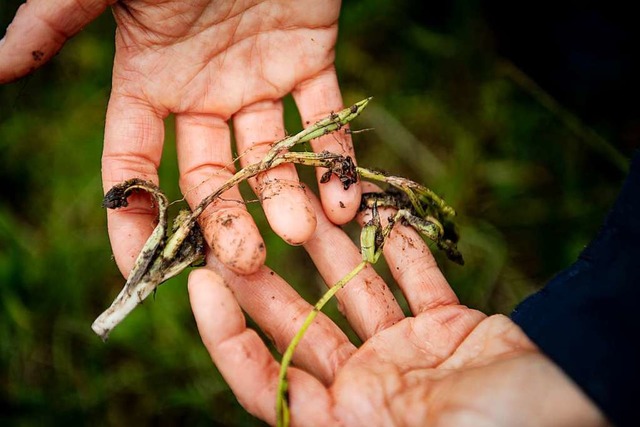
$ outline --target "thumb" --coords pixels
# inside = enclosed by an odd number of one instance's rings
[[[118,0],[31,0],[19,8],[4,37],[0,42],[0,83],[6,83],[21,77],[37,68],[46,62],[58,52],[67,39],[74,35],[103,12],[106,8]]]

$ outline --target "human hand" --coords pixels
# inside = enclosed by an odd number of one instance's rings
[[[269,143],[284,137],[282,97],[292,92],[305,126],[343,107],[333,64],[340,1],[230,1],[64,0],[57,1],[31,0],[20,8],[0,46],[0,83],[20,77],[52,57],[64,42],[112,4],[117,26],[112,91],[106,119],[102,172],[105,191],[120,182],[135,177],[157,183],[164,136],[163,118],[175,113],[180,188],[192,208],[227,179],[234,170],[228,121],[232,119],[236,144],[242,167],[260,160],[269,148]],[[243,205],[238,188],[232,188],[200,217],[205,236],[220,261],[237,272],[245,274],[256,271],[265,261],[265,249],[258,230]],[[315,230],[316,218],[292,165],[282,165],[251,180],[250,184],[262,202],[268,220],[274,231],[291,244],[302,244]],[[127,275],[151,230],[157,213],[145,195],[133,195],[128,207],[108,212],[109,233],[116,261],[123,274]],[[360,190],[357,185],[345,191],[336,179],[320,186],[323,205],[330,219],[338,224],[350,221],[359,206]],[[354,155],[350,137],[344,132],[316,139],[312,144],[314,150],[327,150],[341,154]]]
[[[292,424],[310,426],[344,425],[529,426],[598,426],[607,424],[601,413],[565,374],[543,355],[509,318],[499,315],[490,317],[461,305],[438,268],[426,244],[413,229],[398,225],[393,230],[384,248],[384,256],[408,303],[413,316],[405,317],[386,284],[369,266],[336,295],[344,315],[365,343],[357,349],[330,319],[321,313],[307,332],[294,354],[295,367],[288,370],[290,407]],[[213,360],[242,405],[251,413],[273,425],[276,419],[275,403],[279,366],[255,331],[247,329],[241,308],[273,339],[279,351],[283,352],[312,308],[290,286],[266,267],[249,276],[238,276],[211,259],[208,265],[222,274],[207,269],[197,269],[189,277],[190,299],[200,334]],[[357,248],[339,228],[329,222],[314,201],[318,220],[316,232],[305,246],[326,283],[335,283],[360,262],[361,256]]]

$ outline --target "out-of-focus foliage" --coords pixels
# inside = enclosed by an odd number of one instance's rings
[[[111,258],[101,201],[100,160],[104,116],[110,85],[114,25],[108,12],[73,39],[51,63],[30,76],[0,89],[0,425],[96,424],[101,425],[261,425],[242,410],[212,364],[199,339],[188,304],[185,274],[159,289],[156,299],[137,309],[103,344],[89,329],[91,322],[110,302],[124,282]],[[456,2],[432,25],[415,11],[429,8],[416,1],[361,0],[344,2],[336,63],[347,104],[373,94],[375,101],[352,128],[375,128],[354,136],[359,163],[406,175],[431,187],[459,211],[465,267],[457,267],[438,255],[439,261],[463,303],[490,312],[508,313],[516,303],[570,263],[595,233],[623,178],[616,147],[591,133],[590,125],[562,108],[493,48],[491,31],[472,2]],[[288,247],[269,231],[256,203],[249,205],[263,229],[268,248],[268,263],[312,301],[320,294],[320,279],[309,282],[312,265],[301,249]],[[179,199],[171,120],[167,121],[168,135],[161,175],[163,187],[172,199]],[[0,28],[7,25],[21,1],[5,0],[0,5]],[[290,133],[301,128],[292,102],[288,98],[286,123]],[[334,304],[328,311],[344,325]]]

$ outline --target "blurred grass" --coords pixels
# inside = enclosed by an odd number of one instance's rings
[[[113,22],[108,12],[74,38],[50,64],[23,80],[0,88],[0,425],[49,425],[80,424],[103,425],[262,425],[241,410],[200,343],[188,304],[184,274],[159,290],[156,299],[137,309],[104,345],[88,327],[121,288],[122,280],[111,258],[101,203],[100,162],[104,114],[110,86]],[[572,261],[597,230],[623,179],[617,147],[571,112],[550,107],[551,96],[516,77],[527,76],[495,52],[490,31],[473,2],[458,2],[438,25],[425,25],[414,12],[418,2],[345,1],[336,64],[347,104],[373,94],[375,102],[352,127],[375,129],[354,136],[359,163],[406,175],[429,186],[445,197],[459,212],[466,267],[460,268],[436,256],[462,302],[490,313],[508,313],[515,304]],[[288,247],[269,230],[257,204],[249,204],[265,234],[269,264],[311,301],[320,296],[321,279],[309,280],[312,264],[301,249]],[[161,181],[172,199],[179,198],[170,118]],[[7,25],[20,1],[10,0],[0,3],[0,26]],[[291,99],[286,100],[286,125],[291,133],[301,127]],[[328,312],[344,325],[334,303]]]

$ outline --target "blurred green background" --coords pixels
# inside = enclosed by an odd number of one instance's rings
[[[517,303],[574,260],[598,228],[624,177],[626,160],[638,142],[638,123],[621,102],[610,102],[625,85],[626,63],[562,55],[562,43],[554,44],[555,37],[573,33],[571,25],[587,25],[575,17],[576,9],[556,10],[558,19],[569,17],[571,23],[542,25],[531,35],[505,5],[482,9],[476,1],[455,1],[426,7],[419,1],[350,0],[343,5],[336,63],[347,105],[369,95],[376,99],[353,127],[374,129],[354,136],[359,163],[406,175],[433,188],[459,211],[465,267],[457,267],[438,255],[439,262],[463,303],[491,313],[509,313]],[[124,284],[111,256],[101,204],[100,163],[104,115],[110,87],[114,23],[107,12],[72,40],[47,66],[19,81],[0,88],[0,425],[262,425],[240,408],[202,347],[189,307],[184,274],[159,289],[156,299],[139,308],[103,343],[91,332],[90,325]],[[268,230],[258,206],[251,205],[267,239],[268,263],[312,302],[321,294],[320,279],[309,281],[312,265],[302,249],[286,246]],[[179,198],[171,117],[160,180],[171,199]],[[21,1],[5,0],[0,4],[0,29],[8,24]],[[290,133],[301,129],[293,103],[288,98],[286,124]],[[334,304],[327,311],[344,325]],[[595,21],[616,22],[605,14]]]

